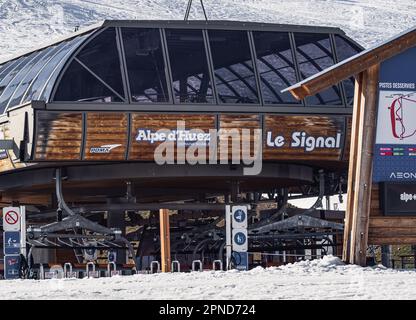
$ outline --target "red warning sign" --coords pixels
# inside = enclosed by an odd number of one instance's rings
[[[8,208],[4,208],[3,211],[3,227],[4,231],[20,231],[20,208],[10,207]]]

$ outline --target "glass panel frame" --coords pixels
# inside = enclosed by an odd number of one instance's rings
[[[265,106],[302,106],[304,101],[295,99],[290,93],[282,94],[280,91],[298,82],[299,81],[298,74],[297,65],[293,55],[293,48],[290,33],[281,31],[253,31],[253,44],[258,74],[262,96],[262,104]],[[280,37],[287,42],[285,44],[286,49],[284,51],[272,49],[272,42],[269,43],[270,48],[266,49],[271,52],[268,56],[263,55],[259,57],[260,52],[266,52],[265,43],[260,43],[260,36],[271,36],[275,35],[277,39]],[[284,82],[286,83],[279,88],[274,88],[275,79],[268,81],[263,75],[267,73],[272,73],[272,77],[280,79],[280,82]],[[266,92],[267,92],[275,96],[276,100],[274,101],[280,100],[280,102],[270,103],[266,101]],[[293,69],[288,73],[291,73],[292,79],[288,79],[282,71],[287,69]],[[283,45],[282,41],[280,41],[274,45]],[[280,68],[275,68],[275,64],[280,64]],[[289,99],[285,99],[286,95]]]
[[[26,57],[25,65],[23,66],[13,79],[8,85],[0,96],[0,114],[7,109],[12,98],[15,92],[28,73],[37,62],[41,56],[42,51],[36,51]]]
[[[25,95],[31,84],[34,79],[42,69],[46,63],[50,60],[58,49],[58,45],[46,48],[40,52],[39,59],[32,67],[22,80],[19,85],[16,89],[9,101],[7,108],[22,104],[22,101]]]
[[[170,75],[170,82],[172,90],[173,100],[174,104],[186,104],[191,105],[195,104],[200,105],[217,105],[215,90],[213,85],[212,72],[207,48],[205,30],[201,29],[190,29],[170,28],[168,29],[164,29],[164,35],[166,43],[166,54],[168,58]],[[201,67],[203,71],[196,74],[191,73],[185,78],[187,79],[185,89],[183,89],[182,84],[178,84],[178,89],[176,88],[174,79],[175,73],[175,63],[179,63],[178,54],[179,47],[177,47],[176,52],[172,48],[187,39],[190,41],[187,45],[191,45],[195,48],[194,53],[199,59],[199,65],[204,64]],[[197,101],[182,101],[182,94],[179,90],[186,90],[186,98],[187,100],[192,91],[195,93]],[[205,101],[201,101],[200,89],[204,84],[206,88],[202,89],[212,93],[210,95],[206,94],[204,99]],[[189,79],[195,78],[197,86],[193,85]],[[200,43],[195,44],[197,40],[201,40]],[[208,78],[208,82],[201,81]],[[181,43],[182,45],[186,45],[186,43]],[[174,45],[173,41],[177,41]],[[189,56],[193,56],[191,52]],[[188,55],[186,58],[190,58]]]
[[[213,83],[216,93],[217,100],[219,105],[253,106],[262,106],[261,95],[259,91],[258,76],[256,70],[249,31],[243,30],[209,29],[207,32],[207,38],[210,56],[210,62],[213,78]],[[218,35],[222,34],[240,33],[244,37],[247,37],[243,42],[239,41],[239,53],[243,52],[243,48],[247,51],[244,53],[250,57],[244,63],[238,62],[228,66],[223,66],[216,69],[215,55],[219,56],[219,50],[216,54],[214,51],[220,47],[213,47],[213,39],[219,39]],[[224,93],[228,92],[235,95],[233,99],[242,99],[244,102],[225,102],[222,97],[219,86],[223,86]],[[252,98],[248,97],[244,97],[240,95],[243,91],[238,92],[238,89],[230,84],[232,82],[239,82],[244,86],[240,86],[240,89],[245,87],[244,91],[248,88],[247,92],[251,92],[254,96]],[[246,47],[242,48],[243,43],[245,43]],[[253,102],[245,102],[249,100],[253,100]],[[252,64],[247,65],[248,61]],[[220,70],[222,74],[218,74]]]
[[[104,86],[103,90],[108,90],[114,94],[120,101],[100,101],[103,103],[128,103],[127,94],[127,90],[125,82],[125,71],[119,34],[118,27],[108,27],[101,30],[95,34],[78,47],[77,51],[70,60],[69,60],[59,76],[58,81],[53,88],[51,100],[57,102],[95,102],[97,101],[88,101],[95,97],[86,97],[81,100],[66,100],[68,99],[61,100],[58,96],[60,93],[59,89],[63,83],[67,78],[65,77],[71,72],[71,68],[81,68],[81,72],[86,72],[90,78],[92,83],[98,81]],[[121,92],[115,89],[98,74],[92,68],[90,64],[87,60],[81,61],[82,54],[87,53],[83,50],[97,50],[88,46],[90,45],[94,45],[97,40],[102,46],[102,37],[109,33],[114,33],[110,36],[114,36],[114,42],[113,44],[115,49],[115,53],[119,70],[119,84],[121,87]],[[96,59],[99,60],[99,55]]]
[[[301,81],[311,76],[320,72],[336,63],[336,53],[333,47],[331,34],[325,33],[299,32],[293,32],[293,43],[298,71]],[[303,100],[306,107],[316,107],[321,108],[325,107],[332,108],[342,108],[346,106],[345,104],[343,90],[342,86],[338,85],[331,86],[332,87],[322,91],[316,95],[307,97]],[[321,56],[317,55],[318,51],[312,52],[306,52],[300,47],[312,45],[323,53],[325,54]],[[336,101],[338,103],[327,103],[323,96],[325,94],[331,93],[338,97]],[[304,73],[306,70],[303,65],[305,65],[307,63],[315,68],[314,72]],[[304,43],[298,39],[303,36],[305,38],[313,39],[313,37],[318,38],[322,38],[318,41],[307,41]],[[332,63],[321,65],[324,61],[332,60]],[[317,99],[320,100],[321,104],[312,103],[312,101]],[[327,42],[326,48],[324,44],[318,42],[323,40]],[[310,56],[310,53],[315,54],[315,58]],[[321,64],[316,61],[321,60]]]
[[[339,34],[334,34],[333,37],[334,48],[336,54],[337,62],[343,61],[363,51],[365,48],[360,47],[355,43]],[[344,95],[345,99],[346,107],[353,107],[353,104],[355,92],[355,77],[350,78],[342,81],[341,84],[344,90]],[[349,49],[347,50],[340,49],[343,47]]]
[[[127,89],[129,93],[128,101],[130,104],[145,105],[156,105],[160,104],[164,105],[173,104],[170,82],[171,82],[170,68],[169,68],[165,44],[165,38],[163,35],[163,29],[159,28],[143,27],[125,27],[120,29],[121,41],[121,46],[123,54],[125,72],[125,76],[127,84]],[[150,54],[154,54],[158,55],[153,61],[156,68],[159,68],[159,71],[153,72],[159,76],[155,80],[159,81],[160,87],[161,89],[159,93],[151,87],[142,90],[147,90],[148,92],[142,91],[138,96],[147,96],[147,101],[137,101],[138,98],[134,98],[135,93],[132,91],[141,90],[140,88],[134,89],[132,85],[134,77],[132,73],[133,69],[132,67],[133,63],[130,56],[132,52],[130,52],[132,43],[128,43],[126,35],[128,32],[135,33],[138,37],[143,36],[149,38],[136,39],[137,50],[135,52],[136,55],[149,56]],[[149,96],[155,96],[156,100],[153,101]],[[146,79],[142,77],[142,83],[145,83]],[[148,69],[147,71],[148,75],[152,69]],[[163,101],[157,101],[160,97]],[[148,31],[149,35],[144,34]],[[143,35],[139,35],[141,31]],[[141,59],[135,61],[137,67],[137,61]]]
[[[60,42],[57,46],[56,50],[53,55],[50,59],[48,59],[36,75],[30,84],[22,98],[21,104],[26,103],[33,100],[36,100],[35,96],[39,97],[40,96],[45,85],[52,74],[51,72],[45,72],[45,69],[48,68],[53,71],[56,66],[63,58],[62,52],[66,52],[64,50],[72,46],[70,42]],[[50,75],[47,77],[43,76],[43,78],[39,79],[42,74]],[[59,59],[56,63],[55,59]]]
[[[57,62],[53,70],[48,79],[44,85],[37,99],[35,100],[42,100],[46,102],[52,101],[51,100],[54,89],[59,81],[61,73],[65,70],[65,67],[71,59],[70,59],[73,55],[82,45],[89,37],[92,33],[87,33],[71,39],[68,42],[69,46],[66,52],[62,50],[58,55],[63,54],[62,58]]]

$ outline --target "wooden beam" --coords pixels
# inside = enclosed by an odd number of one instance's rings
[[[166,209],[160,209],[160,232],[161,254],[161,272],[171,272],[171,261],[170,238],[170,232],[169,215],[169,211]]]
[[[373,160],[373,150],[375,141],[376,123],[376,105],[378,88],[379,70],[379,64],[370,68],[363,73],[359,90],[361,96],[355,98],[356,105],[354,106],[353,133],[352,141],[353,146],[350,156],[350,162],[353,166],[349,172],[349,181],[348,210],[347,215],[348,221],[351,225],[345,230],[344,245],[349,246],[349,250],[344,257],[347,262],[366,266],[366,253],[368,241],[369,218],[370,214],[372,178]]]
[[[363,73],[360,73],[356,79],[355,83],[354,104],[354,108],[352,125],[350,146],[349,165],[347,192],[347,198],[346,211],[344,223],[344,240],[342,256],[344,261],[347,262],[349,261],[350,251],[350,239],[352,223],[352,213],[354,200],[354,196],[355,180],[350,177],[355,177],[357,166],[356,159],[358,143],[359,120],[361,115],[362,108],[360,107],[361,105],[363,85]]]

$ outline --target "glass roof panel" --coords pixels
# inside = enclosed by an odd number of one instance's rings
[[[3,92],[0,97],[0,113],[2,113],[5,109],[8,104],[9,101],[14,92],[28,72],[39,59],[40,54],[39,52],[35,52],[26,58],[25,64],[8,85]]]
[[[41,70],[36,76],[31,84],[29,89],[26,93],[23,99],[22,103],[27,102],[33,100],[43,100],[48,102],[49,96],[55,82],[61,70],[68,58],[79,46],[88,35],[83,35],[72,39],[66,42],[59,44],[59,49],[52,58],[48,61],[46,63]]]
[[[13,79],[21,69],[26,63],[27,62],[26,57],[22,57],[16,61],[4,74],[3,77],[0,82],[0,95],[1,95],[7,86]]]
[[[35,100],[40,100],[44,101],[49,102],[50,96],[54,87],[55,83],[59,76],[63,67],[74,52],[83,42],[89,35],[84,35],[79,37],[78,37],[69,42],[69,46],[67,47],[56,55],[60,57],[59,61],[55,61],[55,67],[52,73],[42,91],[39,96],[37,96]],[[50,70],[48,65],[45,69]],[[49,63],[52,66],[51,62]]]
[[[58,50],[60,46],[56,46],[47,48],[40,52],[37,62],[33,65],[31,69],[27,72],[17,88],[13,94],[12,98],[10,99],[7,107],[12,107],[21,104],[23,97],[33,80],[44,66]]]

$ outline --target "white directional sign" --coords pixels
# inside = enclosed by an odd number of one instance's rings
[[[247,229],[239,228],[234,228],[232,232],[232,245],[233,251],[240,252],[247,252],[248,248],[248,240]]]
[[[3,230],[6,231],[20,231],[21,228],[20,223],[21,216],[19,207],[5,207],[7,208],[3,208]]]
[[[232,226],[235,230],[235,228],[239,228],[246,229],[247,227],[247,206],[232,206]]]

